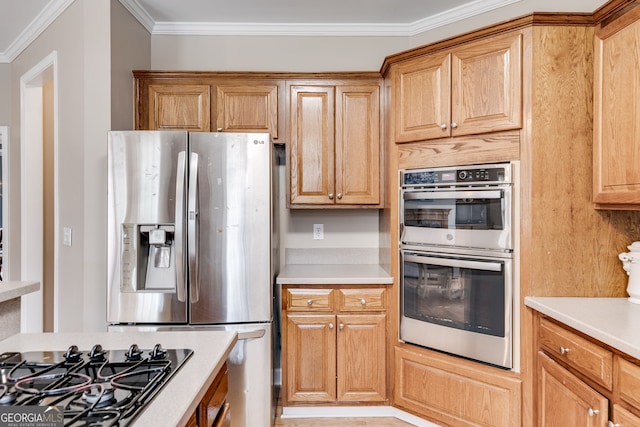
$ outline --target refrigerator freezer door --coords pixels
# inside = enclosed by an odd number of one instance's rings
[[[187,132],[113,131],[108,134],[108,278],[107,286],[108,300],[107,322],[112,323],[187,323],[187,304],[184,290],[185,282],[184,271],[176,261],[185,253],[184,248],[177,246],[185,222],[175,215],[184,209],[176,209],[176,205],[185,202],[179,198],[180,191],[176,191],[177,175],[186,169],[178,167],[179,153],[187,151]]]
[[[198,261],[197,282],[197,301],[191,299],[190,324],[201,324],[267,322],[271,320],[271,228],[272,224],[271,169],[273,150],[268,134],[232,133],[190,133],[190,151],[198,155],[198,198],[197,202],[198,240],[197,257]]]

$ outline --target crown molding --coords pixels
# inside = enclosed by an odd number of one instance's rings
[[[74,0],[51,0],[46,6],[22,32],[8,47],[6,51],[0,53],[0,63],[10,63],[40,35],[66,8],[72,4]]]
[[[523,0],[477,0],[432,16],[414,22],[403,24],[350,23],[341,24],[329,23],[264,23],[184,22],[155,22],[137,0],[119,0],[125,7],[152,35],[209,35],[222,36],[244,35],[303,36],[391,36],[405,37],[411,36],[505,6]]]

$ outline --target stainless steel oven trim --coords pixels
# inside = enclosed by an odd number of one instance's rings
[[[423,198],[438,200],[443,199],[498,199],[502,197],[502,192],[499,190],[482,190],[478,189],[460,190],[448,190],[434,189],[430,191],[423,191],[425,190],[416,191],[406,190],[403,194],[403,198],[406,200],[413,200]]]
[[[423,260],[431,262],[433,253],[425,252],[417,254],[413,251],[408,251],[403,247],[400,253],[400,337],[401,341],[434,349],[510,369],[513,367],[513,264],[512,257],[501,257],[497,258],[486,256],[487,263],[494,264],[496,260],[504,264],[505,288],[505,332],[503,337],[491,336],[429,323],[404,316],[404,260],[407,255],[412,262]],[[437,261],[441,261],[444,253],[435,253]]]

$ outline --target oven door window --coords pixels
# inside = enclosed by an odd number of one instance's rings
[[[505,335],[506,285],[505,261],[464,258],[429,256],[408,253],[403,256],[402,304],[403,315],[417,320],[477,333],[502,337]]]
[[[504,230],[504,219],[503,210],[504,198],[501,190],[488,191],[432,192],[423,191],[419,192],[408,192],[404,194],[403,211],[403,216],[404,225],[410,227],[445,229]]]

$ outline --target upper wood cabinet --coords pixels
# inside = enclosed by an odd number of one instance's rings
[[[192,131],[251,132],[261,132],[270,133],[272,138],[277,141],[284,126],[278,119],[284,115],[279,113],[284,107],[284,80],[274,79],[267,79],[261,76],[241,75],[228,76],[223,74],[202,72],[194,73],[188,72],[134,71],[136,82],[136,129],[176,129]]]
[[[405,61],[395,67],[393,79],[395,130],[395,143],[408,142],[455,136],[469,135],[513,129],[519,129],[522,125],[522,37],[519,32],[505,36],[498,36],[465,45],[458,48]]]
[[[139,129],[169,130],[210,131],[210,115],[211,107],[210,86],[206,85],[148,85],[148,115],[147,120],[141,120]]]
[[[220,84],[216,86],[217,96],[217,118],[216,123],[218,131],[231,132],[263,132],[270,133],[273,139],[278,139],[278,84],[264,85],[250,85],[246,84]]]
[[[289,177],[290,207],[377,207],[381,204],[380,188],[380,81],[360,82],[326,82],[288,83],[289,103]]]
[[[597,208],[616,209],[640,209],[640,121],[640,70],[638,66],[640,59],[640,50],[636,48],[640,42],[640,6],[596,31],[594,60],[595,64],[594,81],[594,186],[593,201]]]

